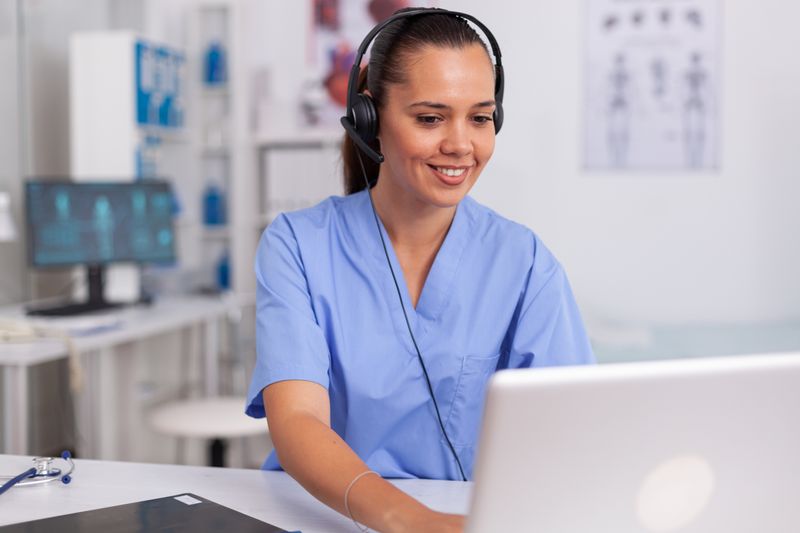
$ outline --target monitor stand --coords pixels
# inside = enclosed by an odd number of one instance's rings
[[[87,265],[87,274],[88,297],[87,301],[43,308],[31,308],[27,309],[26,314],[30,316],[69,316],[106,310],[123,306],[126,304],[109,302],[103,297],[103,292],[105,272],[105,267],[101,265]]]

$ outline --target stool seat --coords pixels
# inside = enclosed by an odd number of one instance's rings
[[[153,409],[150,414],[150,422],[153,428],[160,433],[178,437],[184,437],[210,439],[224,439],[268,434],[268,427],[265,419],[254,419],[244,414],[245,399],[240,397],[214,397],[212,398],[200,398],[171,402]]]

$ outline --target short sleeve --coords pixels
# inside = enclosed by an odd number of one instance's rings
[[[587,334],[564,269],[552,254],[537,237],[533,236],[533,249],[534,257],[525,287],[507,337],[506,363],[501,367],[512,368],[569,365],[592,364],[595,360]]]
[[[295,234],[285,215],[279,215],[263,234],[256,253],[255,270],[257,284],[256,303],[256,343],[257,359],[249,389],[246,413],[253,417],[260,418],[265,416],[261,391],[272,383],[287,380],[303,380],[315,382],[327,388],[329,384],[330,357],[327,342],[314,314],[301,255]]]

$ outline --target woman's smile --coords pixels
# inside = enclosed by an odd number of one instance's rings
[[[427,164],[437,178],[446,185],[451,186],[457,186],[462,184],[469,176],[474,165],[466,166],[442,166]]]

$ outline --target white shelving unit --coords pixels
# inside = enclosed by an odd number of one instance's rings
[[[187,7],[187,66],[189,100],[193,102],[186,123],[197,158],[197,190],[202,191],[208,182],[214,180],[225,191],[227,222],[224,227],[201,227],[199,234],[206,264],[215,264],[224,249],[228,251],[232,291],[238,296],[251,299],[255,291],[255,278],[252,270],[260,234],[277,213],[310,206],[330,195],[342,193],[340,147],[343,132],[340,128],[318,129],[283,128],[281,124],[258,125],[268,129],[269,133],[251,134],[255,100],[253,96],[253,72],[260,59],[250,47],[259,40],[247,34],[248,20],[264,12],[263,4],[253,0],[202,0]],[[225,53],[228,81],[210,86],[204,82],[204,69],[209,44],[218,41]]]
[[[252,267],[257,240],[253,238],[257,205],[253,194],[256,184],[254,171],[255,161],[251,146],[249,116],[250,89],[247,76],[247,50],[243,28],[250,1],[244,0],[205,0],[190,5],[187,12],[188,28],[187,35],[188,73],[190,98],[194,105],[188,118],[191,141],[198,161],[197,178],[200,195],[196,200],[202,206],[205,188],[213,183],[223,191],[225,210],[225,224],[221,226],[203,226],[199,234],[202,244],[202,261],[211,266],[209,283],[214,283],[217,265],[223,254],[227,254],[229,265],[230,288],[234,294],[247,298],[256,291]],[[206,75],[209,47],[215,42],[223,52],[224,79],[210,84]],[[202,207],[199,220],[203,220]]]
[[[328,129],[307,129],[292,132],[272,133],[258,136],[255,141],[256,151],[258,155],[258,206],[257,231],[261,231],[281,212],[309,207],[329,196],[342,194],[343,189],[341,175],[340,149],[344,130]]]

